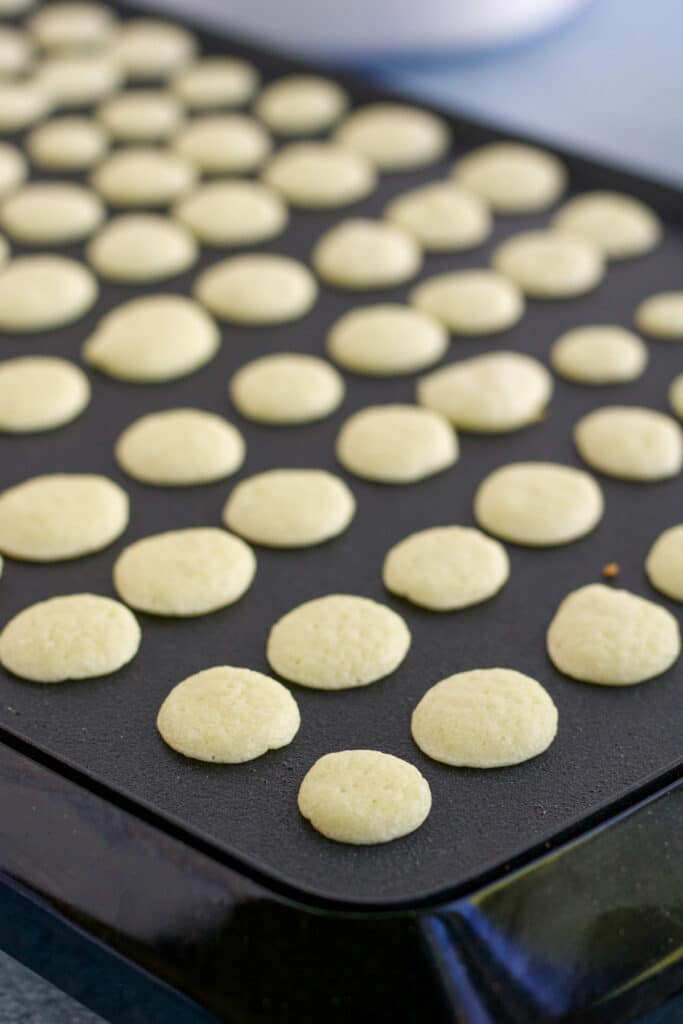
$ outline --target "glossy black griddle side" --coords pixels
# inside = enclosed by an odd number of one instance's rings
[[[642,380],[616,389],[579,388],[558,380],[549,416],[538,426],[501,438],[461,437],[461,459],[453,469],[416,486],[391,489],[347,478],[358,499],[358,515],[347,534],[319,548],[296,552],[257,550],[259,569],[253,588],[239,604],[199,620],[170,621],[141,616],[143,642],[138,658],[113,678],[41,688],[0,674],[0,728],[132,805],[139,805],[250,873],[296,895],[354,907],[407,905],[463,892],[510,863],[626,803],[680,765],[681,667],[654,682],[624,690],[584,686],[557,675],[544,653],[544,631],[560,599],[572,588],[598,579],[605,562],[620,562],[619,584],[655,598],[643,574],[643,557],[660,530],[682,519],[682,479],[646,486],[603,480],[608,511],[597,531],[577,544],[545,552],[510,547],[512,581],[494,601],[455,615],[432,615],[387,596],[381,584],[381,563],[388,546],[415,529],[451,522],[470,524],[473,492],[485,474],[506,461],[543,458],[580,465],[572,445],[571,426],[582,413],[605,403],[638,403],[665,410],[668,382],[683,366],[680,345],[652,342],[650,366]],[[413,400],[415,378],[379,381],[347,375],[348,399],[330,420],[301,428],[271,429],[243,422],[226,401],[227,381],[236,368],[258,354],[289,349],[323,354],[326,329],[342,312],[362,303],[403,300],[410,287],[370,294],[344,294],[323,287],[316,309],[300,323],[265,330],[222,327],[223,349],[211,364],[187,379],[156,387],[135,387],[92,374],[93,402],[87,414],[68,427],[44,436],[0,438],[1,486],[50,470],[103,472],[122,483],[132,497],[131,527],[112,548],[84,560],[47,567],[7,561],[2,586],[2,623],[28,604],[50,595],[87,590],[111,595],[111,568],[118,551],[137,537],[176,527],[219,524],[222,505],[235,481],[273,466],[320,466],[343,474],[334,459],[334,437],[347,414],[369,403]],[[410,655],[394,676],[365,689],[334,694],[292,688],[302,711],[302,729],[291,747],[240,767],[207,766],[185,761],[164,746],[154,731],[155,711],[177,681],[209,665],[229,663],[267,671],[265,644],[269,626],[302,600],[333,591],[357,593],[385,601],[404,615],[414,635]],[[454,671],[493,665],[506,665],[532,674],[548,687],[560,710],[560,732],[548,754],[518,768],[490,772],[454,771],[425,759],[411,742],[410,711],[429,685]],[[371,746],[405,757],[420,767],[432,786],[434,808],[423,829],[383,848],[353,848],[332,844],[313,832],[296,812],[296,794],[301,777],[315,759],[331,749]],[[651,255],[611,267],[605,281],[591,296],[562,303],[532,303],[520,325],[492,339],[453,342],[447,361],[501,348],[516,348],[546,360],[551,342],[567,327],[590,322],[630,323],[636,302],[654,291],[680,286],[683,267],[683,198],[680,193],[566,155],[574,188],[622,187],[654,204],[668,221],[665,242]],[[113,462],[112,445],[122,428],[146,411],[190,404],[225,414],[245,432],[249,457],[237,478],[206,487],[174,490],[148,488],[125,478]],[[412,186],[443,177],[457,153],[498,133],[451,116],[455,148],[441,164],[418,172],[385,176],[373,197],[337,214],[294,213],[286,233],[264,248],[306,259],[319,233],[345,215],[379,215],[388,199]],[[141,290],[103,284],[98,305],[81,323],[42,336],[2,337],[2,356],[52,352],[77,359],[82,342],[102,314]],[[428,258],[422,276],[452,268],[485,266],[496,241],[548,219],[536,217],[497,218],[493,238],[474,253]],[[204,33],[206,51],[245,53],[269,78],[300,66]],[[197,269],[154,290],[188,292],[197,271],[225,254],[204,249]],[[371,86],[348,82],[355,103],[388,95]]]

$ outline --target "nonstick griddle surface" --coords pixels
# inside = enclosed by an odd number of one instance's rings
[[[683,479],[645,486],[604,479],[606,517],[592,535],[570,546],[538,551],[509,546],[512,578],[500,595],[479,607],[453,614],[428,614],[385,593],[380,571],[387,548],[412,531],[446,523],[472,524],[472,497],[479,482],[495,467],[514,460],[549,459],[581,466],[572,444],[571,425],[586,411],[607,403],[637,403],[666,411],[668,382],[683,369],[683,346],[650,342],[650,365],[641,381],[607,389],[574,386],[559,379],[547,420],[537,426],[500,437],[461,436],[461,458],[453,469],[413,486],[389,487],[347,478],[358,500],[357,517],[346,534],[319,548],[288,552],[259,549],[256,583],[237,605],[196,620],[166,620],[140,615],[144,640],[135,661],[111,678],[52,686],[33,685],[0,673],[0,728],[64,764],[193,835],[249,872],[300,895],[368,906],[407,904],[464,891],[481,878],[630,798],[680,763],[683,690],[681,663],[656,681],[625,689],[582,685],[558,675],[545,655],[544,632],[560,600],[572,589],[600,578],[605,562],[620,563],[619,585],[660,601],[681,618],[681,608],[651,591],[642,568],[647,549],[661,530],[683,519]],[[369,403],[414,400],[415,377],[380,381],[347,375],[348,395],[341,409],[327,421],[302,427],[266,429],[242,420],[227,403],[227,383],[233,371],[254,356],[288,349],[323,354],[326,330],[341,313],[363,303],[404,300],[409,288],[355,295],[322,288],[318,305],[301,323],[261,330],[224,326],[222,351],[209,365],[189,378],[158,386],[132,386],[90,372],[93,404],[76,423],[46,435],[0,438],[1,486],[49,471],[97,471],[118,480],[131,496],[131,525],[116,545],[92,557],[50,566],[7,561],[1,585],[0,625],[27,605],[56,594],[85,591],[112,595],[111,570],[115,557],[130,541],[159,531],[196,525],[219,525],[223,502],[238,479],[272,467],[322,467],[347,477],[334,460],[334,439],[344,418]],[[405,663],[391,677],[366,688],[336,693],[292,687],[302,713],[302,727],[292,746],[242,766],[208,766],[183,759],[165,746],[155,732],[155,712],[173,685],[196,671],[225,662],[269,672],[264,650],[268,631],[277,618],[300,602],[331,592],[355,593],[384,601],[406,617],[414,642]],[[429,760],[411,743],[410,712],[426,689],[448,673],[485,666],[508,666],[528,673],[545,684],[559,708],[559,734],[548,752],[523,766],[493,771],[453,770]],[[349,747],[372,747],[406,758],[423,771],[434,793],[432,814],[418,832],[383,847],[357,848],[334,844],[315,833],[297,813],[296,798],[301,777],[320,754]],[[531,303],[520,325],[485,341],[454,340],[446,361],[502,348],[529,352],[545,362],[553,339],[573,325],[604,322],[630,325],[635,304],[654,291],[681,287],[683,266],[683,195],[572,159],[573,187],[623,187],[658,205],[669,221],[664,242],[652,255],[610,266],[605,282],[589,297],[563,302]],[[247,437],[248,455],[240,474],[226,482],[190,489],[156,489],[125,478],[112,458],[119,431],[143,413],[176,406],[196,406],[227,415]],[[314,241],[330,224],[351,214],[378,215],[389,198],[412,186],[443,177],[457,154],[494,133],[453,118],[454,149],[442,163],[419,172],[384,175],[375,195],[349,209],[328,214],[294,212],[285,235],[263,248],[307,259]],[[103,284],[97,307],[77,325],[40,335],[1,337],[1,357],[46,353],[78,359],[81,345],[103,313],[143,290]],[[546,223],[546,216],[497,218],[493,239],[473,253],[428,257],[423,274],[487,264],[491,250],[505,236]],[[207,52],[246,53],[267,77],[295,69],[295,64],[205,35]],[[198,270],[226,253],[204,250],[197,268],[154,291],[188,292]],[[355,102],[377,99],[376,88],[351,84]],[[60,250],[80,257],[81,246]]]

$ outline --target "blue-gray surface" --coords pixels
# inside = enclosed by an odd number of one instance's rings
[[[683,62],[680,58],[680,45],[683,34],[683,3],[679,0],[596,0],[552,34],[509,50],[461,60],[394,60],[373,66],[372,72],[405,90],[446,107],[450,106],[575,148],[583,153],[607,159],[678,184],[683,183]]]
[[[547,37],[511,50],[463,59],[422,60],[418,57],[374,64],[372,73],[418,96],[577,148],[584,153],[599,156],[676,183],[683,183],[683,63],[680,59],[680,41],[683,36],[683,3],[679,0],[597,0],[583,13]],[[97,1024],[98,1019],[0,953],[0,1021],[4,1024]]]
[[[0,1023],[5,1024],[100,1024],[100,1019],[44,981],[0,952]]]

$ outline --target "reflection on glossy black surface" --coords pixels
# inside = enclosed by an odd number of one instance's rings
[[[206,1024],[213,1019],[250,1024],[317,1024],[322,1016],[334,1024],[350,1021],[505,1024],[559,1020],[613,1022],[633,1020],[683,986],[683,783],[612,824],[471,897],[450,904],[406,912],[348,913],[304,905],[271,892],[148,823],[18,753],[0,745],[0,870],[6,883],[0,890],[0,943],[9,952],[117,1024]],[[173,992],[187,995],[204,1009],[189,1004]]]

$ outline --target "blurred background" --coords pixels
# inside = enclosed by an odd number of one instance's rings
[[[145,6],[213,24],[277,47],[349,68],[421,99],[509,127],[675,184],[683,185],[683,59],[683,2],[679,0],[381,0],[197,0],[148,0]],[[94,1016],[0,953],[0,1023],[5,1024],[98,1024]]]

